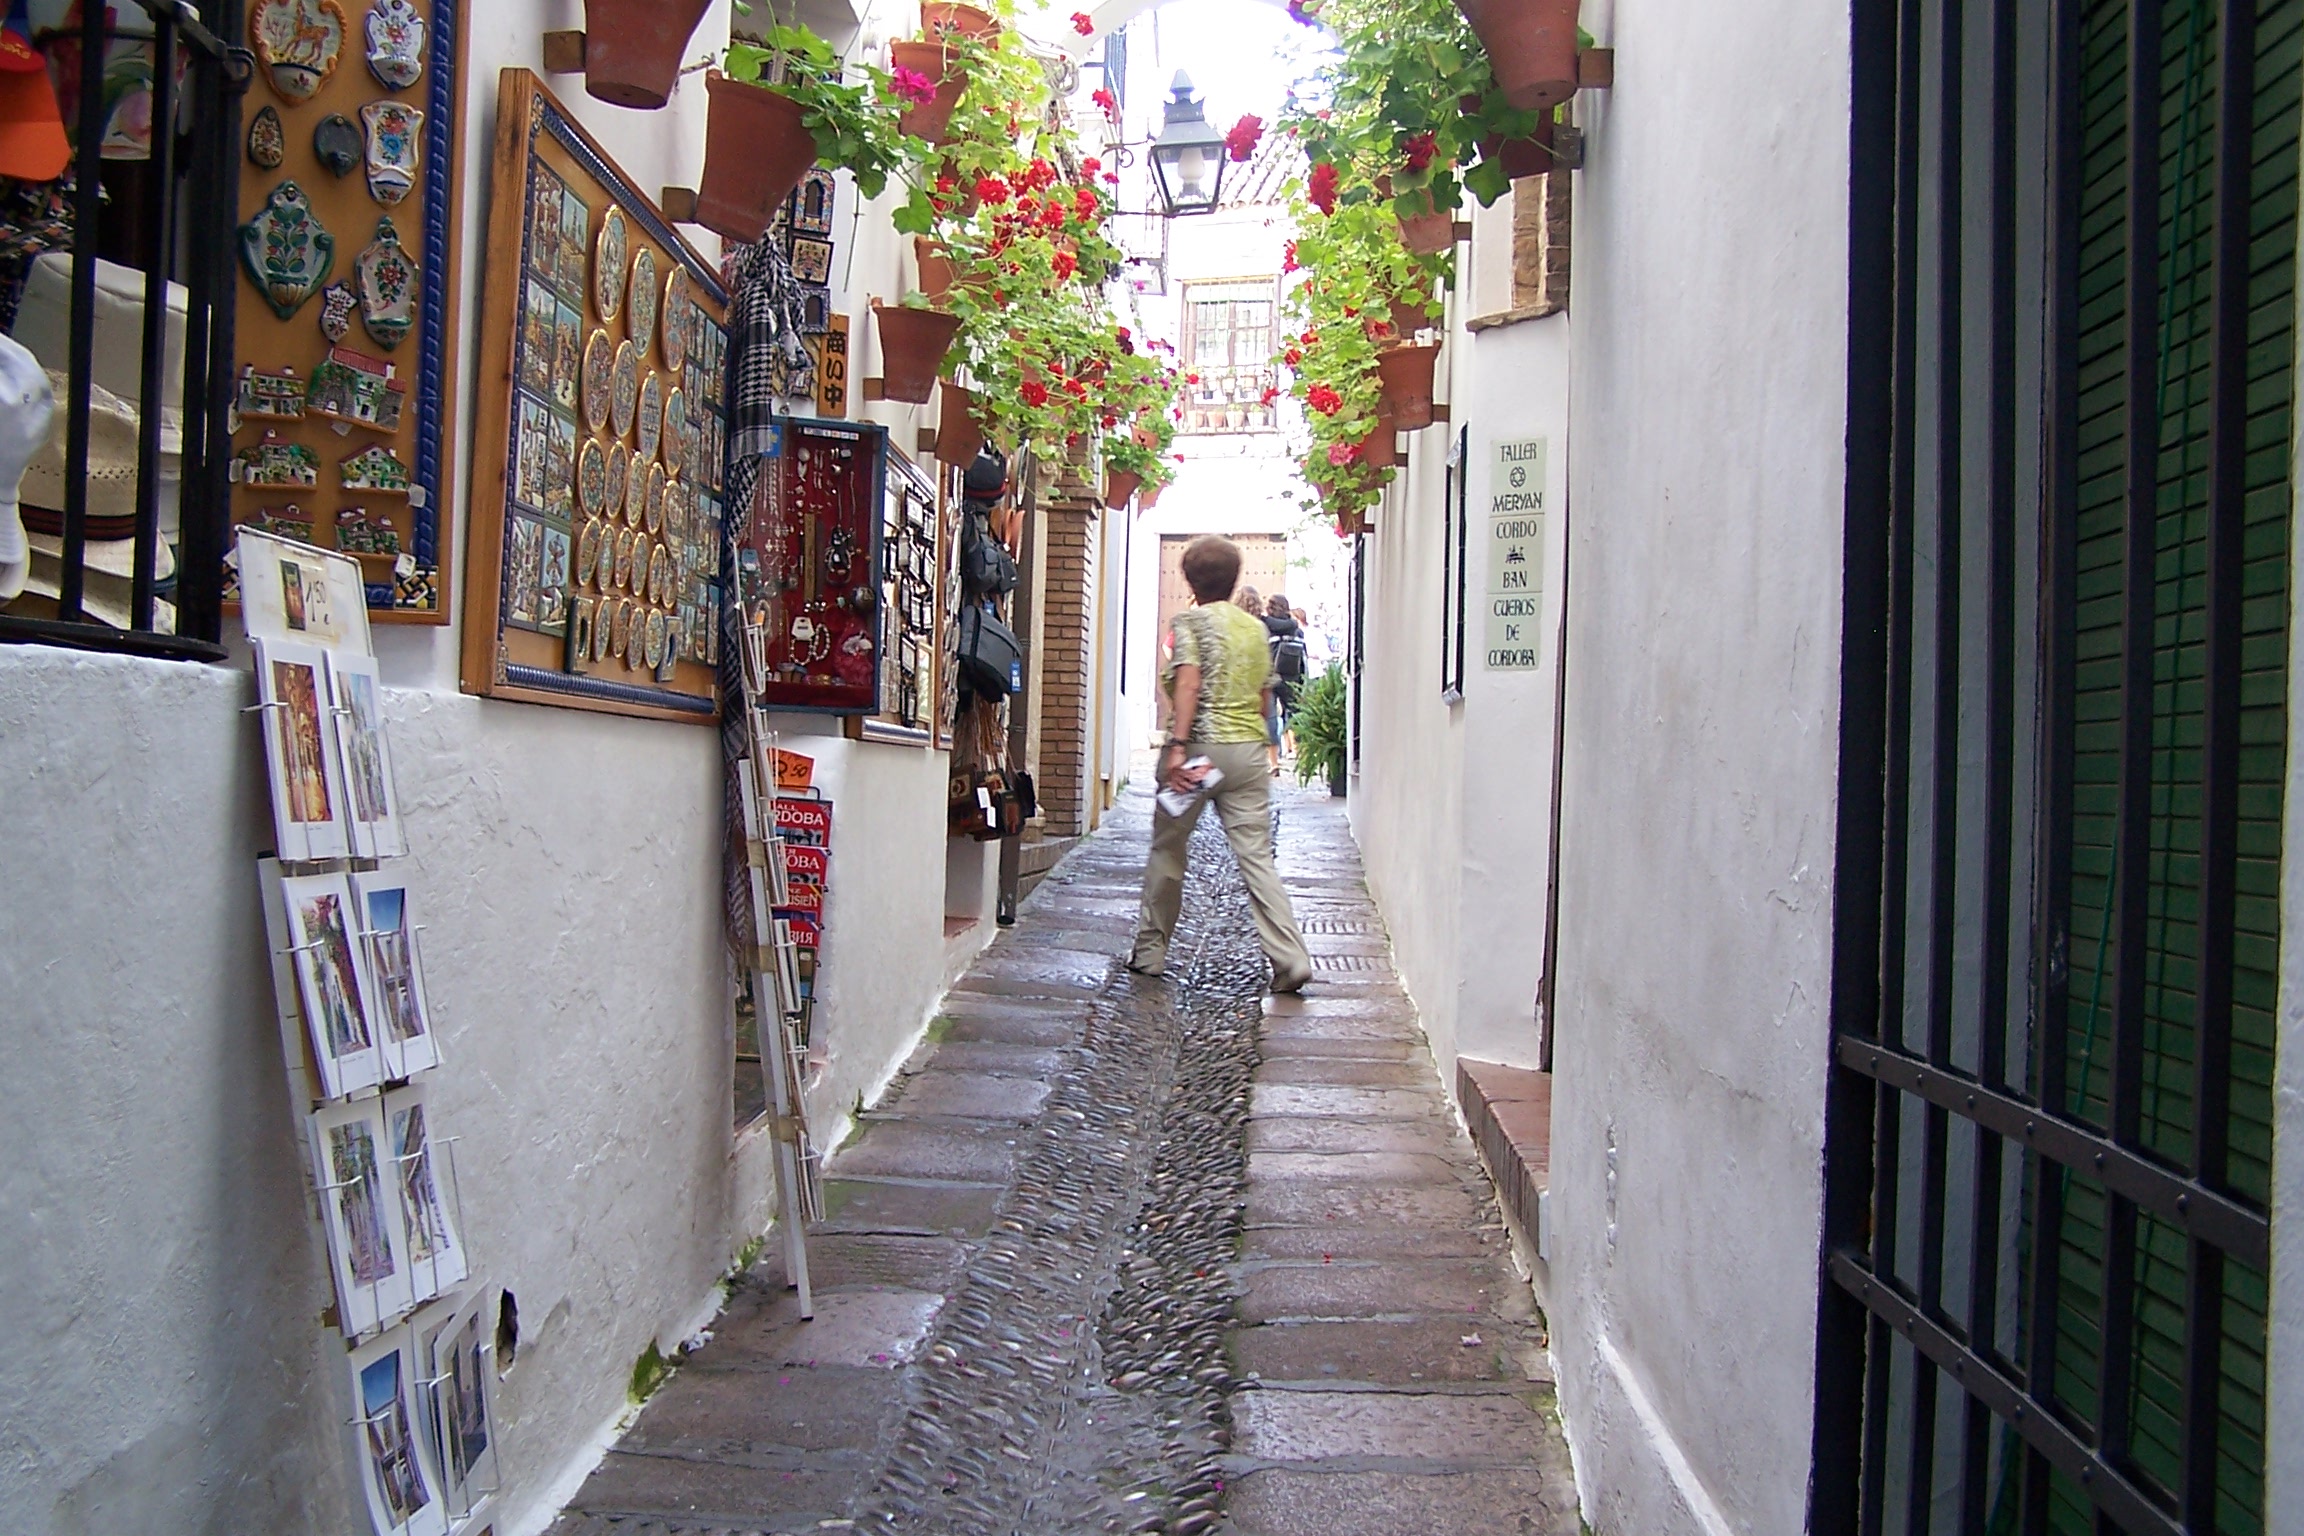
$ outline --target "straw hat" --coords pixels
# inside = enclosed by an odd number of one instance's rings
[[[133,530],[137,479],[137,419],[133,407],[99,386],[91,385],[87,512],[92,535],[83,540],[83,607],[87,616],[119,628],[131,628],[130,602],[134,572],[134,538],[93,536]],[[65,501],[68,380],[52,368],[44,373],[56,404],[46,437],[24,472],[20,493],[31,562],[22,591],[53,600],[60,596],[63,567],[62,510]],[[166,583],[177,571],[173,550],[165,539],[155,540],[153,581]],[[154,629],[173,631],[173,609],[167,602],[155,602]]]
[[[87,514],[93,525],[118,536],[133,528],[136,511],[139,419],[135,406],[100,386],[91,384],[87,477]],[[25,470],[19,498],[28,506],[61,513],[66,504],[69,379],[61,371],[48,369],[48,377],[58,405],[46,442]],[[164,432],[160,468],[163,508],[170,494],[168,483],[178,478],[177,454],[169,450]]]

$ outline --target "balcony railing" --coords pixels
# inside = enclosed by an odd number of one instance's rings
[[[77,33],[38,39],[77,72],[73,155],[68,171],[72,234],[68,261],[56,251],[31,271],[26,300],[45,304],[45,317],[18,313],[16,332],[58,383],[48,474],[27,477],[24,507],[34,542],[32,586],[0,611],[0,640],[218,660],[233,381],[236,215],[242,95],[252,74],[239,0],[123,0],[83,6]],[[106,64],[116,42],[138,42],[150,50],[150,145],[141,170],[104,150],[126,130]],[[92,506],[92,490],[126,486],[133,465],[133,491]],[[141,11],[149,28],[123,23]]]
[[[1181,433],[1197,435],[1275,431],[1278,422],[1274,406],[1265,402],[1266,392],[1278,385],[1277,369],[1270,363],[1190,368],[1186,372],[1196,374],[1198,382],[1183,386]]]

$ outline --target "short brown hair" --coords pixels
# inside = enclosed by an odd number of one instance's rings
[[[1197,599],[1204,603],[1220,602],[1229,597],[1235,588],[1242,564],[1241,551],[1231,540],[1221,535],[1208,534],[1194,538],[1186,547],[1181,558],[1181,573]]]
[[[1265,610],[1264,602],[1254,587],[1243,584],[1236,588],[1232,599],[1237,606],[1254,615],[1261,616]]]
[[[1270,615],[1284,617],[1291,616],[1287,597],[1283,594],[1275,592],[1265,603],[1265,612]]]

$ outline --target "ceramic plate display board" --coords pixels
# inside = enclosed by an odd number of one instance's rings
[[[470,693],[670,719],[714,721],[721,567],[726,294],[714,272],[531,72],[509,68],[501,74],[481,328],[484,348],[475,420],[462,683]]]
[[[243,41],[256,56],[238,153],[240,229],[235,244],[238,382],[232,522],[344,553],[359,563],[367,609],[378,622],[445,623],[455,359],[462,41],[470,0],[246,0]],[[229,571],[226,598],[239,596]]]

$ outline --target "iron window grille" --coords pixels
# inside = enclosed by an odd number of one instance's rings
[[[2272,1038],[2285,720],[2298,92],[2304,0],[1882,0],[1856,7],[1842,753],[1812,1529],[1872,1533],[2262,1531]]]
[[[252,76],[252,56],[235,41],[243,33],[241,0],[123,0],[140,8],[150,22],[152,59],[178,63],[152,69],[152,136],[149,162],[105,162],[101,152],[109,108],[105,72],[114,6],[82,6],[75,144],[68,389],[57,403],[65,438],[58,590],[53,619],[0,612],[0,641],[42,643],[188,659],[221,660],[221,612],[234,377],[235,240],[242,94]],[[88,496],[98,261],[105,256],[141,271],[144,279],[139,399],[154,408],[139,410],[136,502],[126,627],[94,621],[86,611]],[[171,286],[180,280],[185,294],[179,518],[172,625],[158,623],[163,399]],[[107,208],[107,185],[118,185],[122,195]]]
[[[1261,278],[1242,281],[1194,282],[1184,284],[1184,370],[1182,431],[1188,434],[1270,432],[1278,425],[1274,406],[1264,397],[1279,384],[1272,358],[1277,304],[1275,279]]]

